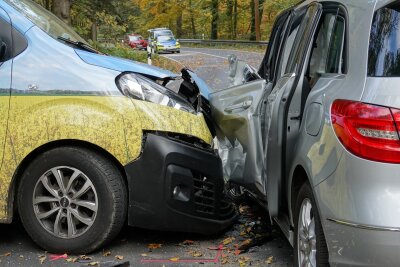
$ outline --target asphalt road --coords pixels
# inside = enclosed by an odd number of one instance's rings
[[[241,214],[237,222],[223,233],[210,237],[184,233],[172,233],[153,231],[129,227],[125,227],[117,239],[102,250],[92,254],[85,261],[85,257],[79,258],[79,255],[67,255],[67,259],[60,258],[51,262],[51,256],[33,243],[17,219],[12,225],[0,225],[0,266],[87,266],[91,264],[95,266],[112,266],[129,260],[130,266],[172,266],[176,267],[209,266],[292,266],[293,251],[290,245],[277,227],[268,225],[269,220],[265,212],[252,202],[240,208]],[[198,73],[200,77],[204,78],[212,88],[219,89],[223,88],[226,83],[228,64],[226,57],[232,53],[254,66],[259,66],[263,55],[259,53],[248,53],[240,51],[184,48],[181,54],[163,55],[180,62]],[[149,244],[160,244],[160,248],[148,249]],[[238,255],[238,247],[242,246],[242,251]],[[223,250],[217,250],[221,244],[223,244]]]
[[[264,54],[256,52],[248,52],[237,50],[214,49],[210,48],[182,48],[180,54],[161,54],[165,57],[178,62],[184,66],[186,66],[197,73],[202,79],[206,81],[209,86],[215,90],[223,89],[228,87],[228,78],[229,64],[227,59],[229,55],[235,54],[238,59],[244,61],[250,65],[257,68],[259,67],[263,58]]]

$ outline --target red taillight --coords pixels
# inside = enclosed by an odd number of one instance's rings
[[[336,134],[343,145],[351,152],[359,157],[380,162],[395,163],[400,163],[400,143],[398,130],[400,125],[400,110],[358,102],[343,100],[336,100],[332,105],[331,114],[332,124]]]

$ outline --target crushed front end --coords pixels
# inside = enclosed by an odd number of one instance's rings
[[[191,103],[198,113],[192,114],[147,102],[141,101],[134,101],[135,108],[141,118],[143,133],[142,149],[139,158],[124,167],[128,177],[129,195],[129,210],[128,221],[129,225],[151,229],[209,234],[217,233],[229,227],[237,217],[236,207],[225,197],[223,176],[221,160],[212,146],[212,136],[213,128],[209,119],[209,109],[206,98],[201,95],[195,81],[184,75],[184,80],[178,93]],[[190,82],[185,85],[185,81]]]

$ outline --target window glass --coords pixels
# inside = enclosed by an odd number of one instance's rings
[[[337,17],[336,23],[330,45],[326,70],[327,73],[341,73],[339,74],[345,73],[345,20],[341,17]]]
[[[344,19],[335,13],[325,13],[322,17],[318,28],[318,32],[314,41],[308,68],[307,76],[312,87],[323,73],[343,73],[344,59],[343,61],[344,54],[345,26]]]
[[[0,55],[1,53],[0,62],[4,62],[12,58],[12,28],[10,24],[2,18],[0,16]]]
[[[56,39],[60,37],[74,41],[78,41],[83,43],[87,42],[79,36],[73,29],[53,14],[45,9],[39,5],[29,0],[6,0],[6,2],[12,6],[33,23],[52,37]]]
[[[368,72],[368,76],[381,77],[400,77],[400,3],[395,3],[379,10],[375,13],[371,30],[369,51]]]
[[[320,4],[314,3],[309,6],[306,13],[302,19],[300,26],[298,28],[296,36],[294,40],[290,55],[288,59],[288,63],[286,69],[286,73],[295,73],[299,64],[301,64],[304,53],[309,43],[308,41],[313,29],[315,19],[320,9]]]

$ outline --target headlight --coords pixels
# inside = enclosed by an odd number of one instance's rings
[[[145,77],[137,74],[131,73],[121,75],[116,81],[118,87],[124,95],[137,99],[159,104],[192,113],[196,115],[196,112],[189,102],[174,92],[168,89]]]

